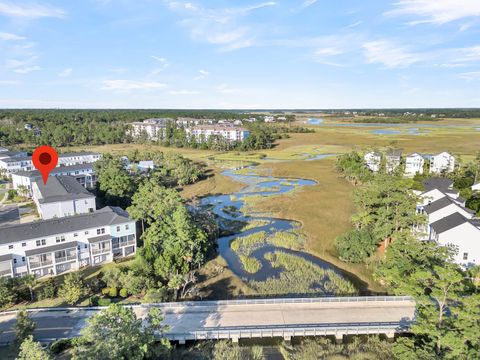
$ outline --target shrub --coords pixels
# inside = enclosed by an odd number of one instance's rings
[[[112,287],[109,289],[108,296],[109,296],[113,298],[118,296],[118,292],[116,287]]]
[[[108,295],[110,292],[110,288],[108,287],[106,287],[101,290],[101,291],[103,295]]]
[[[336,247],[342,260],[349,262],[356,263],[362,262],[374,253],[377,247],[377,243],[371,233],[370,229],[366,228],[361,230],[353,230],[337,238],[336,243]]]
[[[40,296],[42,299],[53,298],[55,297],[57,292],[57,287],[54,278],[48,278],[48,279],[45,283],[41,293]]]
[[[165,288],[162,288],[158,289],[152,289],[148,290],[144,298],[145,303],[146,302],[155,303],[164,301],[168,296],[167,290]]]
[[[70,339],[61,339],[54,341],[50,346],[49,351],[50,349],[50,352],[56,355],[68,349],[72,346],[72,340]]]
[[[18,195],[17,191],[13,189],[9,189],[8,192],[7,198],[8,200],[12,200]]]
[[[109,306],[111,303],[111,299],[107,298],[101,298],[99,299],[98,300],[98,306]]]
[[[98,296],[94,296],[96,295],[89,297],[89,302],[90,306],[98,306],[98,302],[99,300]]]
[[[119,293],[120,297],[125,298],[128,296],[128,293],[126,289],[124,288],[122,288]]]

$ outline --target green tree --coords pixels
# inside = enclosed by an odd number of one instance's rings
[[[33,289],[34,287],[37,283],[37,279],[33,274],[29,274],[23,277],[22,278],[22,283],[29,289],[30,297],[30,298],[33,303],[34,299],[34,293]]]
[[[337,171],[339,172],[349,181],[355,186],[356,186],[372,178],[372,174],[366,167],[363,159],[361,155],[356,151],[352,151],[352,152],[340,155],[337,158],[335,166]]]
[[[87,325],[81,332],[81,336],[76,342],[73,354],[74,359],[107,359],[117,360],[121,359],[128,360],[143,359],[148,356],[155,358],[159,358],[161,353],[169,349],[169,342],[163,337],[158,340],[155,338],[161,336],[163,332],[167,331],[169,327],[162,325],[163,319],[159,308],[151,308],[147,316],[147,324],[142,327],[142,320],[137,317],[133,309],[116,305],[110,305],[108,308],[87,320]]]
[[[43,349],[40,343],[34,341],[32,336],[30,334],[22,343],[20,347],[20,351],[15,360],[50,360],[51,358],[47,351]]]
[[[19,347],[23,343],[26,338],[34,334],[33,333],[36,326],[35,322],[29,318],[27,312],[22,310],[17,313],[17,321],[14,327],[15,335],[15,342]]]
[[[15,279],[3,277],[0,277],[0,308],[2,308],[15,302],[17,295],[15,291],[15,285],[14,287]]]
[[[336,247],[342,260],[354,263],[362,262],[373,254],[377,248],[377,240],[373,237],[369,228],[364,228],[359,230],[353,230],[337,238],[336,243]]]
[[[72,305],[78,302],[83,296],[87,295],[88,291],[83,281],[79,272],[71,272],[66,275],[63,283],[60,287],[58,291],[58,295],[65,300],[68,304]]]

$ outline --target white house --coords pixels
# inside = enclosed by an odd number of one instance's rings
[[[452,199],[447,196],[444,197],[429,204],[424,207],[425,212],[428,216],[428,223],[431,224],[456,212],[460,213],[462,215],[468,219],[472,219],[475,215],[475,211],[466,208],[457,203]]]
[[[207,141],[210,136],[219,136],[229,141],[243,141],[249,136],[250,132],[246,129],[242,127],[238,127],[231,125],[220,125],[202,125],[196,126],[192,128],[187,129],[186,131],[189,136],[193,136],[199,141]]]
[[[424,170],[424,164],[425,162],[424,157],[417,153],[413,153],[406,156],[405,165],[405,175],[408,176],[414,176],[417,174],[423,174]]]
[[[380,153],[376,152],[370,152],[364,155],[364,157],[365,164],[372,172],[377,172],[380,170],[381,164],[381,160],[382,158]]]
[[[389,174],[390,173],[394,172],[400,165],[402,152],[399,150],[391,150],[386,153],[386,170]]]
[[[50,177],[55,176],[74,176],[85,188],[93,188],[96,182],[96,178],[93,167],[93,163],[89,163],[85,164],[81,164],[70,166],[66,166],[58,167],[52,170],[49,175]],[[14,189],[18,190],[22,188],[26,189],[28,193],[24,195],[31,196],[32,186],[35,181],[42,178],[41,174],[37,169],[32,171],[20,171],[12,174],[11,176]]]
[[[264,115],[264,120],[266,123],[270,123],[275,122],[275,117],[273,116],[266,115],[265,117]]]
[[[38,179],[33,183],[32,190],[32,197],[37,207],[40,217],[45,220],[53,218],[58,218],[80,214],[89,213],[95,211],[96,207],[95,200],[95,196],[84,188],[73,176],[58,176],[50,178],[45,186],[42,179]]]
[[[135,223],[124,210],[116,207],[107,207],[92,213],[82,214],[64,218],[46,220],[4,227],[0,227],[0,276],[11,277],[18,277],[27,274],[33,274],[37,277],[61,274],[84,267],[111,262],[115,259],[133,255],[136,251],[136,228]]]
[[[431,229],[430,239],[443,246],[448,245],[454,245],[457,249],[457,253],[454,259],[455,262],[465,267],[475,266],[480,264],[480,223],[476,220],[467,218],[457,212],[452,214],[435,222],[430,225]]]
[[[475,184],[471,187],[472,191],[480,191],[480,182]]]
[[[430,161],[430,173],[438,174],[443,173],[449,173],[454,171],[455,167],[455,158],[447,152],[443,152],[436,155],[431,156]]]

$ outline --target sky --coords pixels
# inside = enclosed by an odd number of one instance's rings
[[[291,109],[451,107],[480,107],[480,0],[234,0],[100,0],[60,1],[0,0],[0,108],[66,108]]]

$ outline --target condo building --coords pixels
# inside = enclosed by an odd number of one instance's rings
[[[233,125],[222,124],[224,125],[202,125],[196,126],[192,128],[187,129],[186,131],[189,136],[193,136],[199,141],[206,141],[212,136],[218,136],[232,142],[237,141],[242,141],[246,139],[250,134],[248,130],[242,127],[238,127]]]

